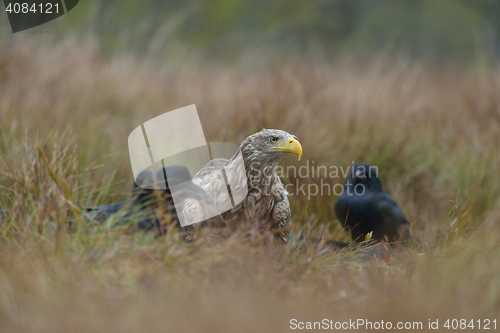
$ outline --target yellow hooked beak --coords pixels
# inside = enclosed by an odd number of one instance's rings
[[[275,149],[279,149],[284,152],[292,153],[298,155],[298,160],[300,160],[302,155],[302,147],[299,141],[291,137],[286,140],[286,143],[282,146],[272,147]]]

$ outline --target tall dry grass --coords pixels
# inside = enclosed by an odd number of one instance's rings
[[[9,210],[0,227],[0,324],[5,332],[174,331],[288,331],[292,317],[301,321],[367,319],[374,321],[422,321],[425,329],[429,319],[497,319],[500,308],[500,257],[499,253],[500,183],[497,175],[499,163],[500,71],[477,68],[441,67],[377,56],[370,63],[314,61],[292,58],[279,65],[194,63],[121,56],[105,57],[91,41],[69,41],[54,44],[32,40],[4,43],[0,50],[0,207]],[[281,165],[303,165],[350,166],[352,161],[377,164],[385,188],[394,196],[409,219],[417,241],[413,246],[394,252],[389,260],[367,260],[358,252],[327,252],[294,239],[288,247],[270,245],[261,239],[246,245],[234,237],[214,246],[179,241],[173,234],[158,239],[127,226],[117,227],[84,225],[77,216],[75,228],[68,229],[68,215],[78,216],[79,208],[124,199],[133,182],[127,155],[127,137],[132,129],[154,116],[192,103],[197,105],[207,140],[239,142],[262,128],[280,128],[296,135],[304,147],[304,160],[285,159]],[[339,233],[338,238],[344,237],[333,213],[334,195],[306,197],[296,194],[290,197],[295,232],[306,233],[306,239]],[[320,184],[321,178],[285,177],[287,183]],[[344,180],[327,178],[323,180],[333,185]]]

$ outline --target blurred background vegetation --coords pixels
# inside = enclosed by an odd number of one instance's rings
[[[260,54],[295,54],[328,58],[350,56],[369,58],[374,52],[393,53],[434,61],[447,60],[493,62],[500,54],[500,0],[317,0],[313,1],[291,0],[264,1],[260,0],[193,0],[189,1],[173,0],[168,1],[152,0],[88,0],[79,2],[77,7],[55,23],[62,35],[70,31],[79,34],[97,36],[107,51],[168,54],[174,54],[182,57],[193,52],[225,61],[237,58],[249,51],[255,51]],[[7,23],[6,15],[1,15],[0,19]]]

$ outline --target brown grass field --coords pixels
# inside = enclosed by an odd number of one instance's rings
[[[370,62],[311,60],[294,57],[280,64],[249,62],[228,65],[130,56],[107,56],[91,41],[69,41],[57,43],[35,38],[0,44],[0,207],[10,212],[0,226],[0,332],[231,332],[290,331],[290,319],[305,322],[327,319],[340,322],[361,319],[377,322],[422,322],[424,332],[429,322],[438,320],[441,332],[446,319],[476,320],[490,319],[500,321],[500,178],[500,70],[478,66],[434,65],[376,55]],[[210,247],[203,244],[203,237],[191,243],[180,241],[174,233],[158,238],[128,226],[117,227],[81,225],[75,230],[68,229],[68,211],[77,215],[77,208],[125,199],[133,181],[128,157],[127,138],[132,129],[153,117],[189,104],[196,104],[208,141],[238,142],[262,128],[280,128],[298,136],[305,152],[300,162],[289,156],[280,165],[301,165],[350,166],[353,161],[377,165],[386,190],[396,199],[410,221],[415,238],[414,245],[400,248],[384,259],[362,257],[365,250],[332,252],[295,241],[285,247],[257,238],[249,243],[233,237]],[[312,237],[347,239],[333,213],[335,195],[291,196],[293,232]],[[286,178],[282,181],[302,184],[343,183],[343,178]]]

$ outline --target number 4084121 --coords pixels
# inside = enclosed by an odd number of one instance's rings
[[[496,330],[497,326],[497,320],[491,320],[487,319],[481,320],[482,319],[468,321],[465,319],[451,319],[453,320],[448,319],[443,326],[448,329],[486,329],[484,330],[492,329]]]
[[[59,7],[57,3],[54,6],[52,3],[48,3],[32,4],[31,6],[27,3],[10,3],[5,10],[9,13],[26,13],[24,14],[31,13],[42,13],[50,14],[59,12]]]

